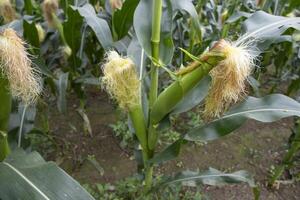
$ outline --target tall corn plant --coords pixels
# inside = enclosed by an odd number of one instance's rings
[[[292,99],[283,95],[275,94],[261,98],[249,97],[231,109],[232,103],[236,103],[244,91],[244,85],[251,72],[251,67],[257,64],[257,56],[266,50],[271,44],[279,42],[284,38],[283,33],[289,28],[300,29],[300,18],[288,18],[270,15],[262,11],[247,15],[248,19],[243,24],[243,35],[236,41],[232,43],[221,40],[199,56],[194,56],[183,50],[194,61],[189,63],[186,67],[176,72],[167,69],[171,64],[173,59],[174,47],[172,35],[173,15],[178,10],[184,11],[190,14],[192,23],[196,30],[200,30],[197,12],[191,1],[178,1],[158,0],[150,1],[142,0],[136,5],[133,21],[134,29],[137,39],[129,48],[127,58],[122,57],[116,52],[110,52],[106,62],[103,67],[103,85],[109,93],[129,115],[139,143],[143,159],[143,169],[145,192],[150,191],[153,186],[153,166],[165,162],[178,156],[182,145],[190,141],[207,141],[217,139],[229,134],[240,126],[249,118],[264,122],[271,122],[286,117],[300,115],[300,104]],[[208,122],[203,126],[197,127],[182,135],[179,140],[167,147],[161,152],[157,152],[157,144],[161,128],[172,114],[179,113],[189,110],[201,102],[206,96],[204,113]],[[254,188],[254,183],[247,172],[223,173],[213,168],[203,173],[185,172],[163,181],[162,185],[183,181],[195,181],[200,183],[214,185],[228,183],[247,182]],[[168,73],[173,81],[167,88],[160,90],[160,74],[163,70]],[[204,79],[209,73],[213,78],[207,97],[207,92],[199,92],[199,88],[203,89]],[[117,18],[121,16],[128,8],[125,1],[124,7],[115,13]],[[149,70],[145,67],[149,63]]]

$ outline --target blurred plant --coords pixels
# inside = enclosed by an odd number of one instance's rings
[[[290,138],[289,145],[288,149],[282,160],[281,164],[272,169],[272,173],[271,176],[269,180],[269,185],[273,187],[279,188],[280,182],[279,178],[281,177],[284,172],[288,172],[288,174],[290,174],[289,170],[293,167],[295,166],[296,162],[295,163],[295,158],[300,149],[300,134],[299,119],[295,121],[295,127],[292,131],[293,133]],[[293,178],[297,179],[297,175]]]
[[[120,144],[122,148],[127,148],[125,147],[133,148],[134,146],[135,141],[134,139],[134,135],[129,129],[126,120],[119,120],[114,124],[110,124],[110,126],[112,129],[114,133],[117,137],[121,139],[121,140]]]
[[[14,9],[10,1],[11,0],[1,0],[0,3],[0,16],[2,16],[5,24],[6,23],[13,21],[15,18],[16,20],[16,14]]]

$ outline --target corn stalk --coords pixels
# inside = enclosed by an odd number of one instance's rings
[[[9,84],[7,79],[3,77],[4,76],[0,74],[0,97],[1,101],[0,108],[0,161],[4,160],[10,152],[10,149],[8,143],[7,137],[8,125],[11,108],[11,95],[9,89]]]
[[[272,176],[269,181],[269,185],[272,186],[273,186],[283,173],[284,171],[292,166],[294,157],[300,149],[300,125],[296,126],[295,136],[292,141],[290,147],[287,152],[284,156],[282,162],[282,164],[276,167]]]
[[[159,62],[159,55],[160,37],[161,27],[162,5],[162,0],[154,0],[152,6],[152,29],[151,40],[152,56],[151,75],[151,82],[149,94],[149,106],[151,111],[153,105],[157,98],[158,90],[158,71],[159,73],[158,67],[155,63]],[[149,145],[149,141],[152,143],[156,143],[157,139],[157,133],[155,129],[153,128],[151,124],[149,124],[147,143],[148,149],[149,147],[148,158],[152,158],[154,149],[153,147],[152,149],[152,145]],[[151,187],[152,183],[153,166],[149,165],[145,165],[145,188],[147,192]]]

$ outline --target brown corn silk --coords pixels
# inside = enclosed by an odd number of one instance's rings
[[[57,0],[44,0],[43,4],[42,5],[43,14],[45,19],[50,27],[54,28],[55,26],[55,20],[53,16],[54,15],[55,15],[57,10],[58,10],[59,5]]]
[[[12,5],[10,1],[11,0],[0,0],[0,16],[3,16],[4,22],[4,23],[8,23],[14,20],[15,18],[16,20],[16,14],[15,10]]]
[[[218,117],[227,109],[230,104],[235,103],[245,94],[245,83],[247,79],[251,72],[254,65],[254,61],[255,57],[252,55],[248,45],[235,46],[234,43],[231,43],[225,40],[218,41],[218,47],[223,54],[225,55],[225,59],[222,61],[215,67],[209,73],[212,79],[211,87],[210,88],[209,93],[205,101],[204,117],[207,119]]]

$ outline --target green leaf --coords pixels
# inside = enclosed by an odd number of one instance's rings
[[[177,174],[173,177],[168,179],[159,185],[162,185],[160,186],[167,185],[177,183],[179,182],[188,183],[188,185],[195,184],[203,184],[207,185],[216,186],[228,184],[247,183],[251,187],[256,187],[256,186],[252,177],[248,172],[243,170],[232,173],[224,173],[220,171],[213,168],[209,168],[209,170],[202,172],[185,171]]]
[[[58,109],[61,113],[65,113],[66,111],[66,106],[67,102],[66,97],[68,85],[68,79],[69,73],[61,73],[58,80],[55,81],[58,93],[57,95],[58,95],[57,103]]]
[[[184,112],[185,112],[200,104],[201,101],[205,98],[208,93],[208,92],[210,85],[211,78],[208,76],[206,76],[191,90],[187,93],[181,101],[176,105],[171,113],[172,114],[178,114]]]
[[[133,21],[134,12],[139,2],[139,0],[126,0],[120,10],[118,9],[113,13],[112,22],[113,29],[114,31],[117,35],[118,39],[120,39],[125,36],[128,32],[132,25]]]
[[[184,49],[179,47],[180,50],[182,51],[190,58],[194,61],[196,61],[200,63],[202,63],[201,59],[188,52],[188,51]]]
[[[70,6],[67,11],[68,13],[68,19],[63,25],[64,29],[64,33],[66,41],[74,54],[76,55],[76,54],[80,47],[81,35],[81,28],[83,21],[83,20],[78,11],[71,6]]]
[[[72,50],[72,54],[70,58],[69,59],[71,62],[73,67],[79,67],[80,65],[80,60],[77,56],[77,52],[79,51],[81,43],[81,29],[83,22],[83,20],[78,11],[70,6],[67,10],[68,16],[68,20],[63,23],[64,36],[68,45],[71,49]]]
[[[107,23],[104,19],[98,17],[92,5],[90,4],[85,4],[84,6],[80,7],[70,6],[74,9],[78,10],[80,14],[86,21],[86,22],[88,25],[94,32],[98,40],[104,49],[108,49],[112,46],[113,42],[112,35],[109,27]]]
[[[31,50],[37,54],[39,54],[39,49],[40,45],[38,33],[34,22],[32,21],[28,21],[24,19],[23,22],[23,27],[24,31],[23,36],[28,43],[34,47],[36,47]]]
[[[140,1],[135,11],[134,16],[134,27],[138,40],[148,57],[152,58],[151,48],[151,44],[152,22],[152,5],[153,1],[145,0],[140,0]],[[163,10],[161,22],[160,48],[160,61],[165,65],[169,64],[173,56],[174,50],[174,46],[172,38],[172,11],[171,7],[170,0],[163,0]]]
[[[150,160],[149,159],[149,163],[155,164],[159,164],[175,158],[178,157],[181,149],[181,145],[182,145],[184,141],[183,139],[182,139],[177,140],[177,141],[170,145],[165,149],[161,152],[157,154]]]
[[[244,22],[243,27],[244,31],[244,35],[238,40],[237,45],[245,43],[250,41],[254,41],[258,43],[258,48],[262,51],[269,47],[273,43],[275,43],[283,41],[290,40],[290,37],[282,34],[289,28],[293,28],[299,30],[300,30],[300,17],[287,17],[277,16],[271,15],[262,11],[257,11],[250,17]]]
[[[226,23],[233,23],[242,18],[245,17],[247,18],[251,16],[251,13],[249,13],[242,11],[237,11],[229,17],[226,21]]]
[[[53,199],[57,200],[78,199],[93,200],[94,198],[73,179],[53,162],[46,162],[36,151],[28,154],[21,149],[16,149],[10,156],[0,163],[0,199],[11,199],[34,200],[48,200]]]
[[[34,14],[34,11],[37,10],[37,6],[38,7],[35,1],[31,0],[24,0],[24,7],[27,14],[30,15]]]
[[[203,126],[195,128],[188,132],[184,139],[191,141],[205,141],[217,139],[223,136],[230,134],[234,130],[238,128],[248,119],[252,119],[263,122],[273,122],[282,118],[293,116],[300,116],[300,103],[286,96],[279,94],[274,94],[261,98],[249,97],[242,103],[226,113],[222,117],[211,122]]]

